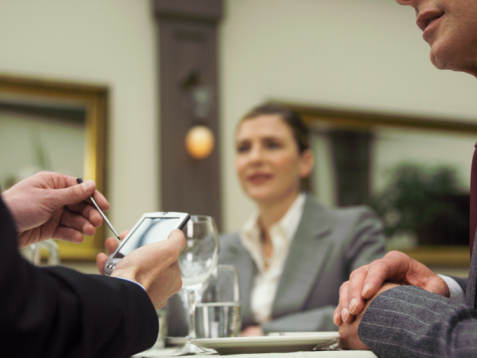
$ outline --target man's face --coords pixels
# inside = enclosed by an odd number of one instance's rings
[[[438,69],[448,69],[466,72],[477,76],[477,0],[396,0],[399,4],[412,6],[416,12],[417,25],[423,32],[423,39],[431,46],[431,61]]]

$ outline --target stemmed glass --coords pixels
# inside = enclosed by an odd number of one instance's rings
[[[42,249],[46,250],[47,254],[47,260],[46,265],[51,266],[55,266],[60,264],[60,257],[58,245],[53,239],[48,239],[43,241],[35,243],[23,248],[21,251],[27,260],[38,266],[43,265],[42,260]]]
[[[184,292],[187,298],[189,318],[189,338],[195,338],[195,312],[196,294],[201,287],[202,283],[207,280],[217,265],[218,253],[219,246],[218,239],[218,233],[215,221],[212,217],[208,216],[192,215],[183,230],[186,238],[186,245],[179,257],[179,264],[181,271]]]

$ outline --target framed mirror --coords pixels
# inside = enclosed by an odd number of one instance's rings
[[[312,145],[316,160],[311,186],[318,198],[328,206],[341,206],[365,204],[372,206],[385,224],[389,249],[398,249],[429,266],[466,267],[470,264],[468,241],[468,228],[471,161],[477,139],[477,124],[459,119],[410,116],[393,114],[339,110],[332,108],[310,106],[274,101],[300,112],[312,131]]]
[[[25,177],[41,170],[58,171],[72,176],[95,180],[98,189],[106,194],[106,188],[108,100],[108,87],[102,86],[73,82],[0,74],[0,184],[3,190]],[[104,235],[104,227],[100,227],[93,238],[86,237],[82,244],[74,244],[57,240],[62,260],[94,260],[97,253],[103,249]]]

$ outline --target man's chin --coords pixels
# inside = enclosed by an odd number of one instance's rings
[[[459,72],[467,73],[474,76],[475,77],[477,77],[477,64],[474,66],[466,66],[461,63],[455,63],[448,61],[444,61],[438,57],[437,56],[433,56],[431,52],[431,61],[436,68],[440,70],[449,70]]]
[[[459,57],[456,53],[455,48],[453,52],[451,48],[442,45],[442,42],[440,47],[436,43],[431,47],[430,58],[431,62],[437,69],[442,70],[449,70],[461,72],[469,72],[465,67],[463,58]]]
[[[451,69],[446,66],[447,62],[442,60],[440,56],[437,55],[432,51],[431,50],[430,59],[432,63],[437,69],[442,70],[449,69]]]

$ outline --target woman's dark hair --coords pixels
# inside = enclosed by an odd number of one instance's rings
[[[254,108],[244,115],[240,123],[245,120],[255,118],[262,115],[279,115],[284,121],[292,129],[293,135],[298,146],[299,153],[303,153],[307,149],[309,149],[309,132],[308,128],[304,123],[301,117],[297,112],[282,106],[275,104],[263,104]]]

